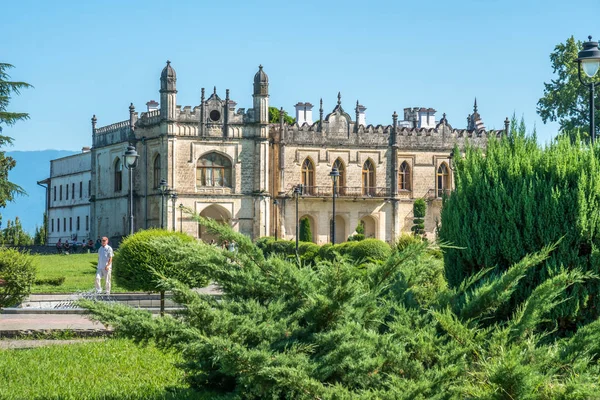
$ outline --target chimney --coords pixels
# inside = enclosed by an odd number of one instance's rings
[[[85,153],[90,152],[91,148],[87,146],[83,147],[82,148],[82,153]]]
[[[358,107],[359,117],[358,121],[359,125],[367,126],[366,125],[366,116],[365,112],[367,108],[362,105],[359,104]]]
[[[158,110],[159,108],[159,103],[154,100],[150,100],[150,101],[146,103],[148,112]]]
[[[418,109],[418,128],[434,128],[436,124],[435,118],[435,114],[436,110],[432,108],[425,108],[423,107]]]
[[[300,127],[305,123],[311,125],[313,124],[312,111],[313,105],[308,102],[304,103],[300,102],[295,105],[296,115],[296,121]]]

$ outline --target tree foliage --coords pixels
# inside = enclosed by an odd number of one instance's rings
[[[526,255],[548,244],[560,241],[557,251],[540,266],[529,271],[510,302],[498,311],[503,316],[509,315],[515,307],[530,296],[535,287],[565,269],[597,273],[600,265],[600,154],[598,150],[564,138],[544,148],[538,145],[535,138],[527,136],[523,124],[518,129],[514,118],[510,135],[499,140],[489,140],[485,155],[478,149],[467,146],[464,158],[457,160],[454,173],[455,189],[450,197],[443,204],[439,237],[442,241],[456,246],[445,251],[445,265],[447,278],[451,287],[457,287],[471,276],[492,265],[498,273],[506,270]],[[600,304],[600,287],[596,279],[585,284],[576,284],[571,289],[569,299],[554,308],[550,320],[558,323],[559,332],[574,330],[580,322],[596,320]]]
[[[11,81],[7,71],[14,67],[10,64],[0,62],[0,147],[12,144],[12,138],[2,134],[4,127],[9,127],[20,121],[28,119],[29,115],[28,113],[8,111],[8,106],[13,95],[19,95],[21,90],[32,87],[30,84],[18,81]],[[26,194],[21,187],[13,183],[8,180],[8,174],[11,169],[15,167],[16,163],[12,157],[7,157],[4,151],[0,151],[0,207],[5,207],[7,202],[12,201],[17,194]]]
[[[427,205],[424,199],[420,198],[415,200],[413,204],[413,216],[414,214],[413,225],[411,229],[415,235],[422,235],[424,232],[424,219],[426,215],[426,209]]]
[[[269,122],[271,123],[275,123],[279,124],[280,122],[280,110],[276,107],[269,107]],[[284,123],[288,125],[291,125],[295,123],[295,118],[294,118],[290,116],[284,110]]]
[[[578,77],[578,65],[576,61],[578,53],[582,48],[582,41],[576,41],[572,36],[563,43],[558,44],[550,56],[553,71],[555,78],[548,83],[544,83],[544,96],[538,100],[537,111],[544,123],[551,121],[558,121],[561,133],[569,136],[573,139],[578,131],[586,141],[589,137],[589,112],[590,108],[589,93],[589,88],[581,84]],[[600,82],[600,75],[591,79],[582,74],[583,78],[589,82]],[[596,104],[600,104],[600,93],[596,92]],[[596,113],[596,127],[600,121],[600,113]]]
[[[36,226],[35,234],[33,239],[35,245],[44,245],[46,244],[46,240],[48,228],[48,220],[47,215],[48,214],[44,213],[43,218],[43,222],[41,227]]]
[[[4,307],[18,305],[31,291],[31,286],[35,283],[36,269],[34,263],[33,257],[27,253],[22,253],[14,249],[4,249],[0,251],[0,308]]]
[[[33,244],[33,239],[28,233],[23,230],[19,217],[17,216],[14,221],[8,220],[6,226],[2,231],[2,238],[3,244],[13,246],[28,246]]]
[[[315,267],[304,267],[278,257],[263,258],[261,251],[243,236],[213,221],[201,219],[201,223],[216,235],[240,243],[239,251],[233,253],[204,244],[203,250],[190,255],[223,288],[224,294],[219,300],[196,293],[173,279],[161,279],[162,287],[173,291],[175,300],[187,306],[186,312],[177,317],[153,318],[150,313],[122,306],[89,301],[81,302],[95,318],[114,327],[117,332],[143,343],[154,342],[163,348],[179,351],[184,360],[179,366],[185,370],[188,383],[196,389],[216,391],[215,399],[464,399],[592,399],[599,391],[598,338],[600,334],[600,323],[594,322],[586,326],[569,339],[559,339],[549,345],[539,327],[548,312],[564,299],[566,291],[587,277],[580,272],[562,270],[535,287],[531,297],[525,299],[508,319],[491,319],[490,315],[509,300],[524,277],[551,253],[553,246],[526,257],[504,272],[487,269],[470,277],[457,287],[449,288],[444,283],[442,261],[429,255],[425,241],[413,241],[373,268],[361,269],[344,258],[321,262]]]

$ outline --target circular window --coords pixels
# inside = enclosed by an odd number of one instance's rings
[[[217,121],[219,120],[221,115],[219,111],[215,110],[212,110],[209,115],[211,120],[213,121]]]

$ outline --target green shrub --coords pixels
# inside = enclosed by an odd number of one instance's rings
[[[324,260],[332,260],[333,258],[333,249],[332,251],[333,246],[331,243],[327,243],[320,246],[318,254],[321,259]]]
[[[415,235],[422,235],[424,232],[424,218],[426,215],[426,209],[427,205],[424,199],[421,198],[414,201],[413,208],[414,219],[413,221],[414,225],[411,229]]]
[[[299,237],[299,241],[306,242],[312,242],[313,238],[312,237],[312,233],[310,224],[310,220],[308,218],[304,218],[300,220]]]
[[[271,243],[270,251],[268,251],[268,254],[277,254],[286,257],[286,256],[295,254],[295,241],[287,240],[278,240]]]
[[[416,237],[412,235],[404,233],[399,237],[397,238],[395,243],[395,247],[398,251],[402,251],[409,246],[415,244],[419,244],[423,243],[423,241],[420,237]]]
[[[391,248],[387,243],[382,241],[378,239],[366,239],[359,242],[353,242],[357,244],[352,248],[351,256],[356,260],[367,259],[371,259],[383,261],[387,260],[391,254]]]
[[[31,288],[35,281],[36,269],[33,263],[33,258],[30,254],[13,249],[0,250],[0,307],[6,307],[18,304],[31,292]]]
[[[65,276],[59,276],[61,277],[48,278],[40,279],[36,279],[34,283],[36,285],[45,285],[56,286],[60,286],[65,282],[66,278]]]
[[[357,234],[359,233],[352,235],[348,237],[348,241],[361,241],[365,239],[365,235],[363,234]]]
[[[184,282],[193,287],[201,287],[207,283],[207,279],[198,268],[190,268],[189,262],[193,260],[192,253],[205,251],[209,244],[200,243],[187,234],[157,229],[142,230],[124,239],[115,255],[113,265],[116,283],[128,290],[158,291],[156,280],[158,274]]]
[[[351,256],[352,251],[354,247],[359,243],[357,242],[344,242],[342,243],[334,244],[331,250],[343,256],[346,255]]]
[[[263,251],[263,254],[268,254],[271,250],[272,243],[275,242],[275,238],[270,236],[266,236],[258,239],[255,243],[256,246]]]
[[[301,260],[309,263],[314,264],[319,253],[320,246],[314,243],[310,242],[303,242],[299,244],[299,253]]]

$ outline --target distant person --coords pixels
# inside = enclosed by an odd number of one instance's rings
[[[63,245],[64,254],[67,255],[69,254],[70,249],[70,245],[68,240],[65,240],[64,244]]]
[[[88,238],[87,245],[88,253],[94,251],[94,243],[91,238],[89,240]]]
[[[100,237],[98,237],[95,243],[95,251],[98,252],[99,248],[102,246]]]
[[[61,254],[62,252],[62,243],[60,237],[56,244],[57,254]]]
[[[228,244],[228,249],[230,252],[234,252],[235,250],[235,242],[233,241]]]
[[[101,246],[98,250],[98,260],[96,277],[95,284],[96,291],[99,295],[102,291],[101,281],[104,276],[105,278],[105,286],[106,294],[110,296],[111,286],[111,277],[113,253],[113,249],[108,244],[108,237],[102,237],[101,242]]]

